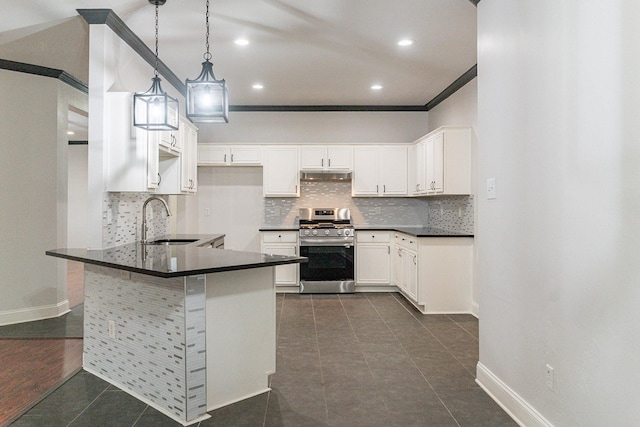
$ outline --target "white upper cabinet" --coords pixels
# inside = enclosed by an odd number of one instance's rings
[[[360,146],[354,148],[352,196],[407,196],[408,171],[407,146],[402,145],[396,146],[388,145],[384,146]]]
[[[351,170],[353,162],[353,148],[350,146],[300,146],[300,170]]]
[[[159,148],[164,151],[168,154],[178,155],[181,153],[183,144],[182,139],[182,133],[180,129],[176,130],[166,131],[156,131],[159,136]],[[181,118],[179,122],[179,127],[183,126],[184,120]]]
[[[197,189],[197,129],[190,121],[181,119],[180,124],[180,131],[182,143],[181,164],[181,175],[180,179],[181,185],[181,191],[187,193],[195,193]]]
[[[445,127],[437,129],[416,142],[416,171],[410,175],[416,178],[409,181],[411,193],[415,195],[465,195],[472,194],[472,161],[471,130],[467,127]]]
[[[221,145],[213,143],[200,143],[198,146],[198,166],[258,166],[262,165],[262,146],[233,146]]]
[[[298,155],[298,148],[294,146],[272,146],[264,148],[263,187],[263,193],[264,197],[299,197],[300,193],[299,178]]]

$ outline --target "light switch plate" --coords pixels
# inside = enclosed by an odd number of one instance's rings
[[[492,199],[496,199],[497,195],[496,194],[496,178],[490,178],[488,179],[487,180],[487,199],[491,200]]]

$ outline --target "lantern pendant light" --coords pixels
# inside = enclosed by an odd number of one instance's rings
[[[220,80],[216,80],[213,70],[213,65],[210,61],[212,56],[209,50],[209,0],[206,0],[206,51],[203,56],[205,60],[202,64],[202,70],[196,79],[192,80],[186,79],[186,115],[193,123],[228,123],[228,94],[226,84],[224,79]]]
[[[148,91],[140,93],[135,93],[133,98],[134,110],[134,126],[143,128],[150,131],[178,130],[178,117],[179,111],[178,100],[167,94],[161,87],[161,80],[158,75],[158,10],[159,6],[165,4],[166,0],[149,0],[150,4],[155,5],[155,61],[154,76],[152,79],[152,86]]]

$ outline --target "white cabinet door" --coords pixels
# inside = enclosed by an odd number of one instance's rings
[[[390,285],[391,272],[390,268],[391,262],[390,245],[361,244],[356,245],[356,278],[357,284],[373,284]]]
[[[137,131],[138,136],[143,142],[145,138],[147,142],[146,175],[147,177],[147,189],[156,189],[159,187],[161,180],[159,169],[159,149],[158,145],[159,135],[153,132],[149,132],[141,129],[140,132]]]
[[[379,152],[378,147],[372,146],[354,147],[352,187],[352,195],[357,196],[378,196],[380,187],[378,182],[379,178]]]
[[[229,156],[229,151],[227,147],[221,146],[215,144],[207,143],[198,144],[198,165],[207,166],[223,166],[227,164],[227,159]]]
[[[298,280],[298,264],[289,264],[285,265],[276,266],[276,279],[275,277],[276,286],[295,286],[299,285]],[[297,255],[297,246],[293,245],[269,244],[264,242],[262,249],[263,253],[278,255],[295,256]]]
[[[381,168],[381,172],[380,183],[382,187],[382,195],[392,195],[396,196],[407,195],[407,147],[403,146],[399,147],[388,147],[381,147],[380,154],[381,158],[380,162]]]
[[[404,286],[403,263],[403,250],[400,246],[396,245],[394,248],[394,252],[393,256],[394,260],[394,283],[400,290],[404,290]]]
[[[281,255],[294,256],[298,255],[298,234],[294,231],[263,231],[261,234],[261,249],[262,253]],[[275,277],[276,287],[287,287],[294,292],[299,285],[299,269],[298,264],[279,265],[275,269]]]
[[[413,165],[410,165],[410,168],[415,167],[415,180],[414,187],[409,189],[416,195],[421,195],[426,194],[428,190],[427,171],[427,154],[426,141],[424,140],[419,142],[415,146],[415,161]]]
[[[444,133],[439,133],[429,138],[426,142],[426,155],[427,193],[442,193],[444,188]]]
[[[396,147],[392,146],[360,146],[353,149],[353,167],[352,196],[398,196],[407,195],[408,170],[407,165],[407,146]]]
[[[264,197],[299,197],[299,179],[298,156],[298,151],[297,147],[269,147],[264,149],[263,186],[263,193]]]
[[[326,167],[325,163],[326,153],[326,148],[323,146],[300,146],[300,168],[303,170],[322,170]]]
[[[155,131],[160,135],[159,142],[159,148],[167,153],[178,155],[182,149],[181,130],[179,129],[178,130],[164,131]],[[183,125],[182,117],[179,121],[179,128]]]
[[[181,140],[183,141],[183,145],[181,155],[181,190],[186,193],[195,193],[197,189],[197,129],[191,123],[184,123],[181,119]]]
[[[262,164],[262,150],[260,146],[227,146],[210,143],[202,143],[198,145],[198,165],[203,166],[253,166]]]
[[[351,170],[353,165],[353,148],[350,146],[300,146],[300,168],[303,170]]]
[[[262,151],[260,147],[256,146],[239,146],[237,147],[230,147],[229,152],[228,160],[230,165],[240,166],[241,165],[262,165]]]
[[[353,148],[349,146],[327,146],[326,163],[328,170],[351,170],[353,166]]]

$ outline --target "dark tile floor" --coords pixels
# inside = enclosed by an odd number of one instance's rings
[[[272,376],[270,392],[212,412],[210,419],[200,423],[200,427],[217,426],[516,426],[514,422],[475,383],[474,376],[478,353],[478,320],[469,315],[421,315],[397,294],[378,294],[330,295],[278,295],[278,317],[277,373]],[[158,412],[85,371],[77,374],[15,422],[14,426],[174,426],[179,425]]]

